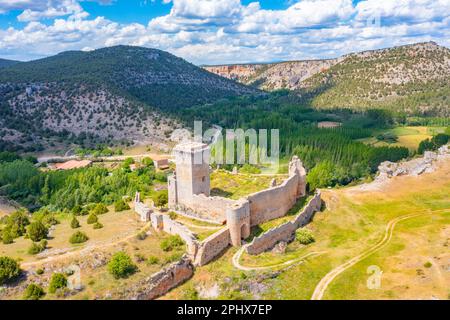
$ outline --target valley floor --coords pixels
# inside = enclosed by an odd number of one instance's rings
[[[387,180],[375,188],[359,186],[322,190],[322,196],[326,204],[326,210],[316,214],[312,222],[306,227],[314,232],[315,242],[305,247],[296,241],[289,244],[285,253],[266,252],[257,256],[252,256],[231,247],[220,257],[206,266],[197,268],[192,279],[167,294],[162,299],[358,299],[448,299],[450,284],[450,254],[448,249],[450,238],[450,159],[439,161],[434,172],[416,177],[402,176]],[[46,287],[52,273],[63,270],[72,264],[78,264],[82,270],[81,280],[85,289],[65,297],[60,297],[48,294],[45,299],[127,299],[127,292],[136,288],[136,284],[181,256],[185,250],[181,247],[171,252],[161,250],[161,242],[168,237],[148,229],[146,225],[138,221],[135,213],[131,210],[119,213],[110,208],[110,212],[99,217],[105,228],[95,231],[86,222],[87,217],[80,217],[81,228],[90,238],[85,245],[69,245],[68,238],[74,232],[70,228],[68,218],[60,217],[60,221],[49,240],[49,249],[39,256],[33,256],[26,254],[30,241],[22,238],[9,245],[0,245],[0,254],[20,259],[22,268],[28,272],[26,281],[21,280],[5,293],[0,287],[0,299],[20,299],[27,283],[34,282]],[[219,171],[213,180],[215,188],[236,196],[244,189],[248,192],[264,188],[271,181],[267,176],[233,175],[223,177],[224,173]],[[116,280],[107,272],[106,264],[113,253],[119,251],[126,251],[138,265],[140,271],[126,279]],[[220,227],[177,216],[177,220],[187,226],[202,239],[217,231]],[[285,222],[288,216],[260,226],[263,231]],[[377,284],[374,271],[380,275],[380,287],[370,289],[367,282]],[[147,236],[142,240],[135,236],[143,230],[147,230]],[[301,210],[302,204],[301,200],[295,210]],[[38,269],[43,269],[43,275],[37,275]],[[150,257],[158,257],[154,262]]]

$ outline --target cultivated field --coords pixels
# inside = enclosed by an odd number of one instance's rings
[[[421,141],[431,138],[435,134],[443,132],[446,129],[442,127],[430,127],[419,126],[415,127],[397,127],[389,130],[377,131],[374,137],[367,138],[358,140],[364,143],[375,146],[401,146],[406,147],[412,151],[416,151]],[[377,140],[375,136],[384,133],[390,133],[395,135],[398,137],[398,141],[394,143],[389,143]]]

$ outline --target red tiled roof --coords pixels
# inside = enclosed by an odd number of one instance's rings
[[[55,168],[59,170],[68,170],[82,168],[86,167],[90,165],[91,165],[92,161],[86,160],[79,161],[75,160],[71,160],[64,163],[59,163],[55,164]]]

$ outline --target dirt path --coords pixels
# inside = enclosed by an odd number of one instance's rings
[[[310,300],[320,300],[323,298],[324,294],[328,287],[335,278],[339,275],[359,262],[363,260],[383,248],[391,241],[396,224],[402,221],[409,219],[448,211],[449,210],[437,210],[433,211],[418,213],[409,214],[407,215],[398,217],[390,221],[387,225],[385,229],[384,237],[376,244],[370,248],[341,265],[337,267],[324,276],[316,287]]]
[[[107,248],[114,246],[127,241],[135,237],[138,233],[148,229],[151,224],[147,224],[141,228],[139,232],[133,234],[121,239],[103,244],[99,245],[92,244],[80,250],[72,251],[62,254],[53,256],[36,261],[21,264],[21,268],[25,270],[47,263],[53,262],[57,262],[57,261],[84,255],[89,253],[95,250]]]
[[[312,252],[300,257],[300,258],[290,260],[279,264],[261,267],[247,267],[242,265],[239,261],[246,247],[247,246],[244,246],[238,250],[235,254],[232,259],[233,266],[239,270],[248,271],[267,270],[280,267],[287,267],[292,265],[295,263],[299,262],[303,262],[306,258],[320,255],[326,253],[325,251],[321,252]]]

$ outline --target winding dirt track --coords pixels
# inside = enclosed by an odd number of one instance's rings
[[[287,267],[295,263],[300,262],[304,260],[309,257],[316,256],[326,253],[324,251],[322,252],[312,252],[305,255],[299,258],[291,260],[278,264],[269,266],[259,267],[248,267],[241,265],[239,261],[243,252],[244,252],[246,246],[244,246],[238,250],[234,255],[232,259],[233,266],[239,270],[248,271],[266,270],[271,269],[278,267]]]
[[[77,257],[81,256],[82,257],[87,254],[95,250],[100,249],[104,249],[109,247],[114,246],[127,241],[135,237],[138,233],[148,229],[150,227],[150,223],[148,223],[143,227],[141,228],[139,232],[132,234],[120,239],[114,241],[99,245],[92,244],[84,248],[79,250],[71,251],[58,255],[48,257],[40,260],[24,263],[21,264],[21,269],[28,270],[37,266],[40,266],[46,263],[57,262],[69,258]]]
[[[389,222],[386,227],[384,237],[376,244],[370,248],[341,265],[337,267],[324,276],[318,284],[315,289],[311,298],[311,300],[321,300],[323,297],[325,292],[332,281],[339,275],[357,263],[363,260],[383,248],[391,241],[396,224],[400,222],[408,219],[415,218],[421,216],[430,215],[443,212],[447,212],[448,208],[444,210],[438,210],[419,213],[415,213],[402,216],[396,218],[390,221]]]
[[[310,300],[321,300],[323,297],[325,292],[332,281],[339,275],[348,269],[386,246],[391,241],[395,227],[399,222],[417,217],[441,213],[450,211],[447,208],[442,210],[438,210],[423,212],[418,212],[398,217],[388,222],[387,227],[386,225],[384,236],[378,243],[341,265],[331,271],[323,277],[316,287]],[[309,257],[316,256],[326,253],[325,251],[309,253],[297,259],[290,260],[279,264],[261,267],[248,267],[241,265],[239,261],[246,247],[245,245],[234,254],[232,260],[233,266],[239,270],[248,271],[266,270],[281,267],[287,267],[297,262],[300,262]]]

